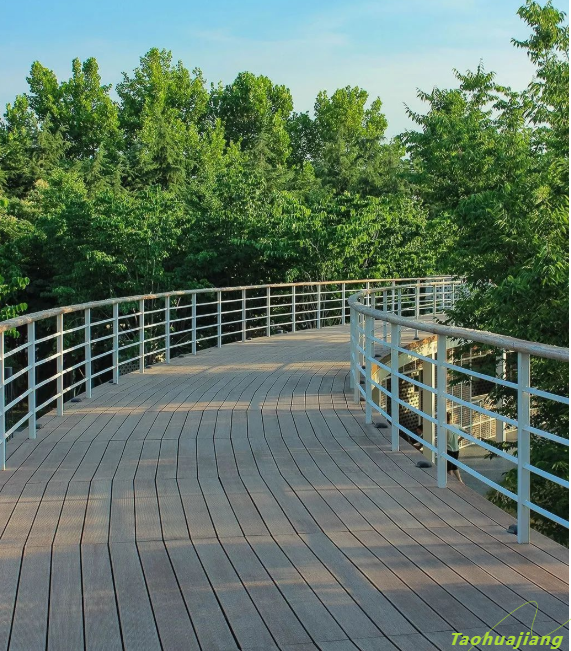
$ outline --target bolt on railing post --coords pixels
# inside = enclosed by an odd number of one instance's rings
[[[317,284],[317,325],[316,323],[317,329],[321,329],[321,286]]]
[[[242,329],[241,333],[242,337],[242,342],[246,341],[246,334],[247,324],[246,317],[247,319],[246,304],[246,290],[242,288],[241,305],[241,323]]]
[[[169,364],[171,360],[171,345],[170,332],[171,326],[170,319],[171,321],[170,312],[170,295],[165,298],[165,321],[164,325],[165,329],[165,363]]]
[[[391,445],[392,451],[399,451],[399,430],[399,379],[397,375],[399,366],[399,352],[397,348],[400,344],[401,326],[397,324],[391,324],[391,338],[390,342],[391,356],[391,408],[390,412],[391,418]]]
[[[271,333],[271,287],[268,286],[266,289],[266,336],[270,337]]]
[[[447,372],[446,365],[447,361],[446,335],[439,334],[437,337],[437,352],[436,356],[437,372],[437,395],[436,406],[437,428],[437,452],[436,456],[437,474],[437,483],[439,488],[445,488],[447,484],[447,461],[444,456],[447,452],[447,432],[446,427],[447,419],[446,414]]]
[[[3,331],[0,335],[0,465],[2,470],[5,470],[6,464],[6,440],[5,436],[6,428],[5,399],[5,335]]]
[[[56,385],[57,389],[56,410],[57,416],[63,416],[64,410],[64,394],[63,396],[64,383],[63,370],[64,366],[63,353],[64,347],[63,324],[63,313],[56,316],[57,330],[57,335],[56,339],[57,351],[57,357],[56,368],[57,376]]]
[[[345,325],[346,323],[346,284],[342,282],[342,286],[341,305],[342,303],[341,312],[341,325]]]
[[[364,350],[366,351],[365,364],[365,394],[366,398],[365,409],[365,420],[366,424],[372,424],[372,360],[374,356],[374,335],[375,319],[371,316],[365,316],[365,341]]]
[[[29,395],[28,396],[28,411],[29,415],[28,422],[28,438],[32,439],[36,439],[36,374],[35,327],[35,321],[27,325],[27,338],[28,344],[27,348],[28,384]]]
[[[139,302],[139,372],[144,374],[145,368],[145,303],[144,299],[140,299]]]
[[[113,384],[119,384],[119,303],[113,303],[113,336],[112,340],[113,344],[112,356],[113,378]]]
[[[527,505],[530,500],[530,434],[529,430],[530,420],[530,397],[529,388],[531,383],[530,370],[530,354],[518,352],[518,381],[517,396],[518,430],[517,463],[518,475],[517,490],[518,494],[517,515],[517,531],[518,543],[530,543],[530,509]]]
[[[86,308],[84,312],[84,346],[85,354],[84,352],[85,360],[85,389],[87,398],[92,398],[92,372],[91,349],[91,308]]]
[[[222,294],[220,290],[217,293],[217,346],[219,349],[222,345]]]
[[[296,333],[296,287],[294,284],[292,287],[292,313],[291,311],[292,319],[292,332]]]

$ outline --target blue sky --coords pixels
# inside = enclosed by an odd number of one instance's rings
[[[60,79],[69,77],[72,58],[95,56],[99,62],[104,83],[118,83],[122,71],[131,71],[150,46],[166,47],[189,68],[200,67],[208,81],[228,83],[243,69],[265,75],[291,89],[296,110],[311,110],[318,90],[332,91],[348,84],[363,86],[372,97],[380,96],[389,122],[390,136],[410,126],[403,103],[417,109],[422,106],[416,99],[416,89],[430,90],[434,86],[449,87],[454,84],[452,68],[473,69],[482,58],[487,69],[497,71],[499,81],[520,90],[526,86],[533,72],[524,52],[511,46],[510,37],[526,37],[527,29],[515,13],[523,0],[381,0],[371,2],[327,0],[213,0],[198,3],[187,0],[98,0],[49,0],[28,0],[5,3],[0,15],[0,107],[27,89],[25,78],[34,59],[54,70]]]

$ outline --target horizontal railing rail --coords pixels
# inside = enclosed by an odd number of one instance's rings
[[[518,542],[529,542],[532,511],[569,529],[569,521],[533,502],[530,489],[533,474],[569,490],[569,480],[533,465],[530,456],[532,435],[569,448],[569,431],[551,432],[541,419],[540,400],[550,403],[552,415],[553,407],[568,410],[569,396],[557,394],[532,385],[532,360],[540,359],[569,364],[569,349],[486,332],[446,325],[438,318],[454,305],[456,299],[465,289],[460,281],[441,278],[421,283],[404,283],[396,289],[390,287],[366,288],[349,297],[351,332],[351,382],[356,403],[364,399],[366,423],[372,423],[373,411],[384,417],[390,426],[392,450],[399,450],[401,435],[422,445],[426,455],[435,462],[438,487],[446,488],[448,462],[516,502]],[[517,467],[517,493],[511,491],[449,454],[448,441],[449,433],[497,455]],[[513,455],[460,428],[453,418],[454,410],[465,410],[496,422],[496,441],[504,441],[507,426],[517,437],[517,449]],[[495,404],[477,404],[454,393],[448,373],[486,384],[485,393],[490,394],[502,387]],[[494,375],[462,364],[462,350],[475,346],[484,351],[482,357],[493,355]],[[417,417],[423,433],[422,437],[401,421],[402,411]],[[425,346],[402,346],[403,333],[413,332],[416,340],[420,330]],[[420,404],[411,404],[404,394],[408,384],[423,396]],[[406,376],[404,366],[412,363],[420,366],[421,380]],[[568,421],[551,417],[556,427]]]
[[[403,284],[435,282],[433,278],[414,279],[374,279],[287,283],[187,290],[124,297],[61,307],[20,316],[0,323],[0,466],[5,469],[7,439],[27,424],[29,438],[36,438],[38,416],[55,407],[57,416],[63,415],[65,403],[82,392],[89,398],[97,385],[109,381],[117,385],[122,374],[134,371],[144,372],[147,365],[162,362],[169,363],[173,355],[195,354],[202,348],[264,336],[348,322],[349,313],[347,299],[350,292],[384,286],[391,287],[395,296]]]

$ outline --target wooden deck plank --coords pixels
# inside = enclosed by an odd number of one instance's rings
[[[218,601],[193,545],[187,541],[166,541],[166,547],[170,558],[184,599],[199,641],[203,649],[226,649],[230,650],[239,648]]]
[[[51,554],[50,547],[29,547],[24,550],[18,587],[18,591],[9,648],[13,651],[38,651],[45,648],[47,633]]]
[[[111,510],[111,483],[106,481],[95,481],[90,483],[90,489],[86,507],[82,537],[82,544],[107,543],[109,538],[110,510]]]
[[[136,546],[132,543],[110,543],[110,549],[116,597],[118,605],[123,644],[126,650],[139,651],[159,651],[161,647],[158,636],[153,612]]]
[[[71,649],[82,649],[84,640],[83,626],[82,585],[80,549],[78,544],[73,546],[57,546],[52,552],[52,558],[48,642],[48,649],[56,651],[67,651]]]
[[[195,541],[195,547],[199,557],[236,638],[242,648],[270,648],[274,647],[274,641],[268,629],[218,541],[214,539]]]
[[[116,604],[115,589],[108,546],[103,544],[83,544],[81,548],[83,592],[83,600],[85,623],[85,646],[88,651],[99,649],[107,649],[111,651],[119,651],[123,648]]]
[[[9,547],[7,546],[2,548],[1,552],[2,564],[2,579],[0,582],[0,651],[7,651],[8,645],[12,623],[20,572],[22,553],[22,547]]]
[[[162,649],[166,651],[178,651],[183,648],[192,651],[200,649],[192,624],[187,611],[165,548],[163,541],[152,541],[137,543],[156,621]]]
[[[365,613],[334,576],[335,568],[326,566],[316,557],[299,536],[278,536],[276,540],[284,554],[295,567],[349,639],[372,637],[383,637],[383,633]]]
[[[346,639],[346,635],[293,565],[287,558],[275,541],[268,536],[257,536],[248,539],[253,550],[262,563],[284,597],[310,635],[312,639],[318,642],[325,642]]]
[[[342,553],[333,542],[331,538],[320,533],[318,534],[303,534],[302,538],[317,557],[329,567],[334,567],[336,578],[370,618],[385,635],[397,635],[413,633],[415,630],[411,624],[390,602],[373,584],[360,573],[355,571],[354,565]]]
[[[244,538],[235,538],[222,541],[223,546],[234,568],[264,621],[270,631],[278,646],[302,644],[312,642],[308,635],[283,596],[276,587],[272,580]]]

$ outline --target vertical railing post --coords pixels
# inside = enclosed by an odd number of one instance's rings
[[[496,376],[501,379],[506,379],[506,368],[507,354],[505,350],[502,350],[496,358]],[[495,422],[495,438],[497,442],[505,442],[505,425],[504,421],[498,418]],[[501,413],[504,405],[504,401],[502,397],[499,397],[496,403],[496,407],[499,413]]]
[[[56,404],[57,416],[63,416],[64,410],[64,397],[63,393],[64,387],[64,378],[63,374],[64,362],[63,353],[64,347],[63,324],[63,314],[58,314],[56,318],[57,330],[56,344],[57,346],[57,355],[56,370],[57,374],[56,387],[57,395]]]
[[[399,451],[399,411],[400,407],[399,402],[399,379],[397,375],[399,367],[399,352],[397,348],[400,344],[401,328],[399,324],[391,324],[391,338],[390,342],[391,356],[391,435],[391,443],[392,451]]]
[[[29,415],[28,422],[28,436],[31,440],[36,438],[36,374],[35,327],[35,321],[27,325],[27,340],[28,344],[27,348],[28,384],[28,411]]]
[[[242,342],[246,341],[247,320],[246,301],[246,289],[242,289],[241,306],[241,314],[242,336]]]
[[[530,543],[530,508],[525,504],[530,502],[530,435],[529,429],[530,421],[530,397],[529,388],[531,383],[530,370],[530,354],[518,352],[518,377],[517,400],[518,424],[518,444],[517,448],[518,490],[517,519],[518,523],[517,530],[518,543]]]
[[[195,355],[197,354],[197,293],[192,294],[191,311],[191,333],[192,341],[191,346],[192,354]]]
[[[219,349],[222,345],[222,295],[221,291],[217,291],[217,346]]]
[[[437,479],[438,487],[445,488],[447,484],[447,460],[443,455],[447,454],[447,432],[446,428],[447,420],[446,410],[447,400],[446,396],[447,392],[447,370],[445,365],[447,361],[446,335],[439,334],[437,337],[437,352],[436,356],[437,372],[437,402],[436,406],[437,428],[437,453],[436,457],[437,471]]]
[[[386,288],[383,292],[383,311],[386,312],[388,311],[388,291]],[[387,342],[388,332],[388,322],[385,320],[383,320],[383,338],[385,342]]]
[[[113,383],[118,385],[119,379],[119,303],[114,303],[113,306],[113,339],[112,337],[113,345],[112,355],[113,375]]]
[[[341,301],[341,325],[345,325],[346,323],[346,284],[342,282]]]
[[[85,389],[87,398],[92,398],[92,372],[91,349],[91,309],[87,308],[84,313],[84,334],[85,378]]]
[[[270,337],[271,333],[271,287],[268,286],[266,289],[266,336]]]
[[[296,333],[296,287],[294,284],[292,287],[292,297],[291,295],[292,303],[292,332]]]
[[[360,404],[360,354],[358,348],[359,347],[360,335],[358,330],[359,320],[359,312],[353,308],[350,315],[351,321],[352,336],[351,338],[353,355],[352,353],[353,397],[355,404]]]
[[[433,311],[432,313],[433,315],[437,313],[437,302],[436,287],[436,283],[434,280],[432,283],[432,295]]]
[[[402,289],[400,286],[397,291],[397,305],[398,313],[397,311],[398,316],[402,316]]]
[[[436,425],[432,419],[436,418],[436,404],[437,369],[435,356],[426,354],[426,357],[434,361],[422,360],[422,382],[425,388],[422,389],[421,397],[422,411],[427,417],[422,419],[422,431],[424,441],[429,443],[434,447],[436,444]],[[423,449],[423,455],[433,463],[436,461],[436,454],[425,445]]]
[[[144,374],[145,368],[145,300],[140,298],[139,303],[139,372]]]
[[[354,336],[355,332],[354,321],[354,310],[350,310],[350,369],[349,378],[350,388],[354,390],[355,384],[355,345]]]
[[[350,362],[349,383],[350,389],[355,389],[355,353],[356,355],[355,346],[355,318],[354,316],[355,310],[350,308],[349,316],[350,336]]]
[[[391,312],[395,313],[395,309],[396,289],[396,281],[394,280],[392,281],[391,292]]]
[[[316,325],[317,329],[321,329],[321,285],[317,284],[317,323]]]
[[[365,420],[366,424],[372,424],[372,360],[374,357],[374,331],[375,321],[374,317],[366,315],[365,320],[365,334],[364,349],[366,353],[365,360],[365,394],[366,398],[365,409]]]
[[[414,289],[415,293],[415,320],[419,321],[420,315],[420,289],[421,287],[419,282],[417,282]],[[419,340],[419,333],[418,329],[415,329],[414,334],[414,340]]]
[[[6,463],[6,425],[5,402],[5,333],[1,331],[0,336],[0,461],[1,469],[5,471]]]
[[[357,319],[358,331],[359,342],[360,348],[363,352],[359,352],[359,364],[361,369],[363,369],[365,365],[365,352],[364,354],[365,347],[364,336],[364,322],[365,318],[363,314],[358,313]]]
[[[165,298],[165,317],[164,321],[165,335],[165,361],[168,365],[171,360],[171,341],[170,332],[171,328],[170,303],[170,295]]]

